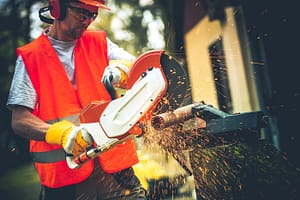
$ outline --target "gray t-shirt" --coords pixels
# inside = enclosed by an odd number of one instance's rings
[[[16,61],[15,71],[14,74],[8,98],[7,105],[8,108],[11,109],[13,105],[19,105],[34,109],[37,101],[37,97],[36,92],[32,84],[25,67],[21,56],[19,56]],[[76,89],[74,78],[74,49],[76,41],[66,42],[59,41],[52,38],[48,36],[49,39],[65,69],[69,79],[72,83]],[[132,61],[136,58],[130,54],[107,38],[108,48],[108,56],[109,60],[132,60]]]

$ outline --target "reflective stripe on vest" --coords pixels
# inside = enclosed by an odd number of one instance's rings
[[[60,149],[52,150],[44,152],[31,152],[30,154],[33,161],[34,162],[43,163],[47,163],[58,162],[66,159],[66,153],[62,148]],[[65,120],[69,121],[75,124],[75,125],[79,125],[79,114],[76,114],[62,118],[61,118],[48,121],[46,122],[53,125],[56,121],[57,122]]]
[[[50,124],[55,124],[53,123],[61,121],[66,120],[72,122],[73,124],[78,126],[79,124],[80,126],[79,114],[73,114],[75,115],[71,115],[66,117],[50,120],[46,122]]]
[[[42,163],[47,163],[58,162],[66,159],[66,154],[64,150],[62,149],[58,149],[54,150],[45,152],[31,152],[30,154],[33,162]]]

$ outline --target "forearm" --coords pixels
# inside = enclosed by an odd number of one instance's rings
[[[12,115],[12,128],[15,133],[16,134],[27,139],[29,139],[43,141],[45,140],[45,135],[50,126],[50,124],[48,124],[37,117],[31,113],[31,111],[27,108],[20,106],[16,106],[13,108]]]

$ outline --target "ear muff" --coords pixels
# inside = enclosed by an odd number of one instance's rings
[[[49,4],[50,12],[51,16],[56,19],[63,20],[65,18],[66,14],[66,2],[65,4],[64,0],[49,0]]]

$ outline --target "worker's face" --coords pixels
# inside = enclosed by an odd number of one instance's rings
[[[97,16],[98,11],[98,7],[90,6],[80,3],[79,3],[72,2],[67,5],[67,11],[66,16],[64,20],[64,32],[65,36],[69,38],[71,40],[77,39],[80,37],[90,24],[90,23],[94,21]]]

